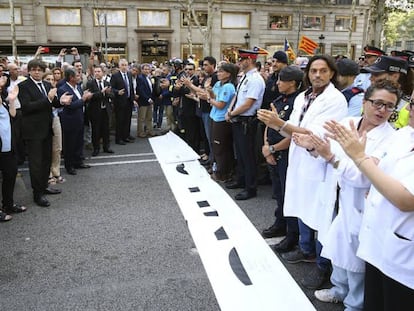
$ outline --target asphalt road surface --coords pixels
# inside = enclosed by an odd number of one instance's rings
[[[32,202],[29,174],[26,167],[21,168],[22,177],[18,178],[15,191],[15,200],[27,206],[29,211],[14,216],[11,222],[0,223],[0,310],[146,310],[150,311],[221,310],[184,219],[157,160],[147,139],[139,139],[125,146],[112,145],[115,155],[101,154],[97,157],[89,158],[90,151],[85,149],[86,163],[93,165],[90,169],[79,170],[76,176],[67,175],[63,169],[62,174],[67,180],[65,184],[54,186],[63,190],[61,195],[48,195],[51,205],[47,208],[38,207]],[[259,232],[270,225],[273,220],[275,201],[271,199],[271,185],[259,186],[257,198],[237,203]],[[344,306],[317,302],[313,296],[313,291],[302,289],[318,310],[342,310]],[[300,280],[309,268],[308,264],[285,264],[295,280]],[[278,310],[278,302],[274,301],[274,310]],[[269,240],[267,244],[274,244],[277,240]],[[229,190],[233,197],[237,190]]]

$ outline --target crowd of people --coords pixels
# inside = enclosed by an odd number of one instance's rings
[[[247,200],[257,196],[258,185],[268,182],[272,185],[272,197],[276,202],[274,223],[262,232],[263,238],[284,237],[273,249],[288,263],[308,262],[314,264],[301,285],[315,290],[315,298],[325,302],[343,302],[345,310],[409,310],[414,304],[413,249],[414,229],[414,180],[413,176],[414,136],[414,51],[393,51],[390,56],[376,47],[366,46],[359,62],[347,58],[324,55],[300,57],[290,66],[285,51],[277,51],[260,66],[257,51],[239,50],[239,61],[234,64],[207,56],[197,65],[193,59],[183,60],[175,58],[161,65],[131,63],[122,58],[115,69],[96,62],[92,51],[90,62],[85,70],[76,49],[62,50],[54,68],[50,69],[41,61],[41,47],[34,59],[27,64],[27,73],[13,62],[0,64],[1,103],[0,108],[0,165],[3,175],[1,222],[11,220],[10,214],[26,211],[26,207],[13,201],[13,194],[18,165],[28,161],[34,202],[40,206],[50,206],[46,194],[60,194],[52,185],[65,182],[60,170],[61,156],[67,174],[76,175],[78,170],[91,167],[84,162],[85,145],[91,145],[91,156],[114,152],[110,147],[110,130],[114,130],[114,144],[124,145],[171,130],[178,134],[200,157],[200,162],[209,172],[212,178],[228,189],[241,189],[235,196],[235,200]],[[137,110],[137,132],[131,135],[131,122],[133,110]],[[72,65],[63,61],[67,51],[75,57]],[[321,289],[329,278],[333,287]]]

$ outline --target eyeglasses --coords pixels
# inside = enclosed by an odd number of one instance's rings
[[[365,99],[371,103],[371,105],[377,109],[382,109],[382,107],[385,107],[385,110],[388,112],[392,112],[395,110],[396,106],[394,103],[388,102],[384,102],[383,100],[379,99],[374,99],[376,100],[370,99]]]

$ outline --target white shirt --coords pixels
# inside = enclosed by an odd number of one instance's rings
[[[358,249],[357,255],[361,258],[377,268],[384,274],[409,288],[414,289],[414,212],[402,212],[378,192],[376,188],[372,186],[366,201],[365,210],[359,235],[360,245]],[[414,194],[414,152],[410,150],[414,147],[414,130],[411,126],[407,126],[395,132],[393,136],[392,143],[388,144],[385,156],[380,161],[379,166],[387,175],[391,176],[403,184],[404,187],[412,194]]]
[[[237,101],[235,105],[234,109],[244,104],[247,99],[254,99],[255,101],[253,105],[246,111],[239,115],[244,116],[256,116],[257,109],[260,109],[262,103],[265,87],[265,83],[259,72],[254,68],[246,73],[245,77],[241,79],[242,84],[238,86]]]

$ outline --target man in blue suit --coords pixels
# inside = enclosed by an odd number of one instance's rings
[[[138,114],[138,128],[137,132],[139,137],[144,138],[148,136],[154,136],[152,129],[152,110],[154,101],[153,94],[153,86],[152,81],[150,76],[151,72],[151,68],[149,64],[143,64],[141,67],[141,73],[137,79],[137,90],[139,111]]]
[[[64,152],[64,162],[67,173],[72,175],[76,175],[76,168],[81,169],[90,168],[90,166],[83,163],[82,157],[83,145],[84,113],[84,108],[85,102],[91,98],[93,94],[87,90],[83,92],[79,85],[81,81],[81,74],[72,69],[67,69],[65,72],[65,77],[66,83],[61,86],[58,90],[58,97],[66,93],[72,95],[72,99],[70,104],[64,106],[63,111],[59,114],[61,121],[63,134]]]

